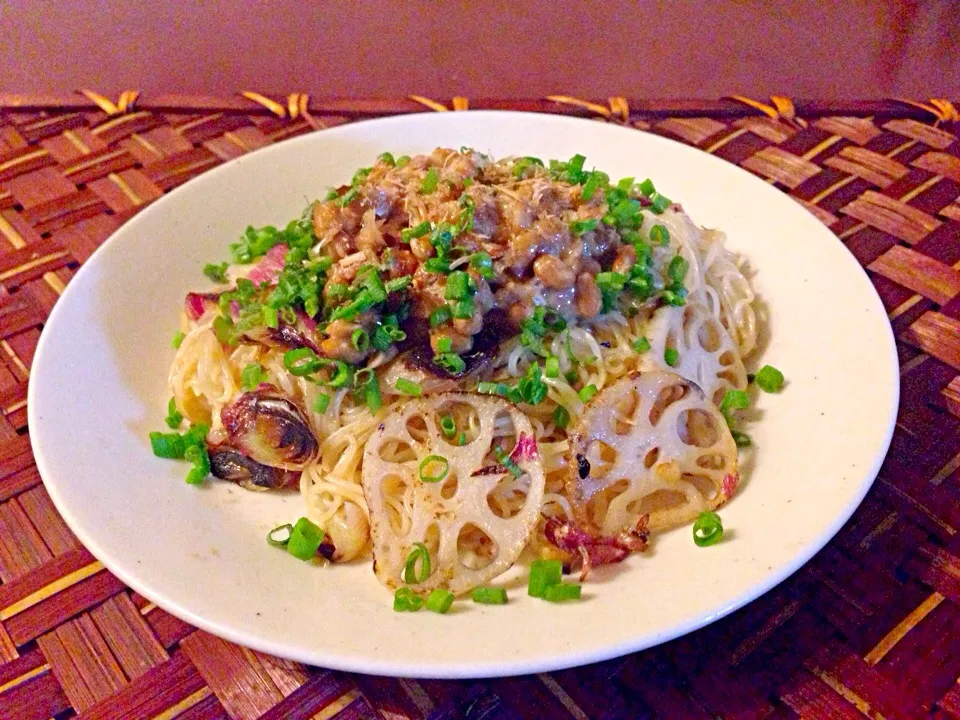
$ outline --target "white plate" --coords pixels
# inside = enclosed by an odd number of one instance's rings
[[[29,422],[38,468],[59,511],[83,543],[117,576],[156,604],[193,624],[246,646],[308,663],[358,672],[421,677],[479,677],[544,671],[597,661],[660,643],[710,623],[764,593],[800,567],[835,534],[869,489],[890,442],[898,401],[899,381],[893,336],[882,305],[864,272],[837,239],[794,201],[746,172],[702,152],[656,136],[597,122],[521,113],[466,112],[408,116],[354,124],[292,140],[233,161],[171,193],[124,225],[80,270],[49,318],[35,357],[29,393]],[[755,286],[770,315],[769,332],[762,360],[783,369],[789,383],[780,395],[758,395],[759,421],[748,427],[757,447],[741,491],[721,512],[728,535],[717,547],[697,548],[687,527],[656,538],[651,551],[594,575],[581,602],[557,606],[527,597],[519,571],[509,577],[510,603],[502,608],[459,602],[450,615],[394,613],[391,594],[378,585],[367,562],[344,567],[317,568],[267,546],[266,530],[302,515],[301,497],[254,494],[220,481],[199,489],[183,483],[185,466],[152,457],[147,431],[163,428],[170,343],[185,292],[203,286],[202,264],[219,260],[248,224],[286,223],[331,185],[340,184],[382,152],[428,152],[437,146],[470,146],[493,153],[565,158],[579,152],[612,176],[651,177],[666,195],[680,202],[697,223],[726,230],[731,247],[746,254],[756,271]]]

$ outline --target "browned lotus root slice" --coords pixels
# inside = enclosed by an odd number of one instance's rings
[[[579,522],[607,535],[633,526],[641,515],[649,514],[649,526],[653,531],[685,523],[703,511],[717,507],[732,494],[737,478],[737,448],[723,417],[697,386],[672,373],[657,371],[623,377],[594,397],[570,435],[573,460],[567,488]]]
[[[507,570],[517,559],[535,529],[543,499],[545,475],[530,422],[515,406],[499,398],[467,393],[443,393],[408,402],[387,416],[365,445],[362,470],[362,484],[370,515],[375,571],[379,580],[392,589],[404,584],[404,563],[417,543],[423,543],[429,551],[432,573],[422,582],[409,585],[418,592],[444,586],[457,595],[485,583]],[[421,481],[421,463],[431,455],[445,458],[449,469],[441,482]],[[457,431],[452,438],[446,437],[439,426],[445,415],[455,419]],[[430,463],[424,468],[428,477],[440,475],[441,463]],[[458,445],[461,431],[466,444]]]

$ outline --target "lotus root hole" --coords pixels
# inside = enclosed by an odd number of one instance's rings
[[[613,432],[618,435],[624,435],[628,434],[633,430],[634,424],[634,418],[637,412],[639,405],[639,396],[636,390],[631,388],[624,396],[616,401],[613,408],[613,413],[611,423]]]
[[[455,446],[470,445],[478,439],[480,432],[480,423],[478,413],[472,405],[462,402],[451,401],[443,405],[439,412],[437,422],[438,428],[443,417],[448,416],[454,421],[455,428],[453,436],[448,437],[441,431],[441,438],[446,444]]]
[[[706,351],[712,353],[720,349],[721,341],[721,336],[715,320],[708,320],[702,324],[697,333],[699,344]]]
[[[653,447],[646,452],[643,459],[644,468],[648,469],[652,468],[658,460],[660,452],[659,447]]]
[[[715,418],[702,409],[687,409],[680,413],[677,420],[677,432],[684,444],[704,448],[713,446],[719,440],[719,429]]]
[[[590,465],[590,471],[589,476],[592,478],[602,478],[607,475],[617,459],[617,450],[601,440],[593,440],[587,448],[586,457]]]
[[[649,414],[649,420],[651,425],[656,426],[659,422],[663,414],[669,406],[685,397],[689,390],[687,385],[680,383],[676,383],[662,389],[658,394]]]
[[[427,442],[429,438],[429,433],[425,418],[418,413],[414,413],[407,419],[405,424],[408,432],[415,442],[423,444]]]
[[[495,543],[489,535],[473,523],[466,523],[461,528],[457,538],[457,553],[460,564],[471,570],[481,570],[495,560],[497,552]]]

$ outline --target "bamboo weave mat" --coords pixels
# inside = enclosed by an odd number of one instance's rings
[[[299,134],[365,117],[440,108],[428,100],[311,102],[305,96],[267,109],[247,99],[165,98],[133,108],[131,101],[93,105],[87,98],[0,97],[0,711],[2,719],[87,718],[473,718],[960,718],[960,245],[960,123],[951,105],[912,106],[905,103],[797,104],[775,97],[771,106],[733,101],[659,104],[613,98],[608,105],[553,101],[520,102],[521,109],[580,114],[631,125],[697,146],[755,173],[794,197],[826,224],[868,270],[894,325],[902,371],[901,408],[890,454],[865,502],[832,543],[786,582],[736,613],[694,634],[634,655],[575,670],[525,677],[469,682],[412,681],[355,675],[301,666],[246,650],[190,627],[124,587],[79,544],[52,507],[33,462],[26,422],[26,391],[31,360],[46,317],[79,265],[124,221],[173,188],[236,156]]]

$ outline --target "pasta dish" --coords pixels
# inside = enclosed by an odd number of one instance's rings
[[[517,562],[534,561],[529,594],[556,600],[579,598],[579,587],[559,583],[558,574],[613,563],[645,548],[651,534],[696,520],[695,538],[718,538],[714,510],[736,492],[739,448],[750,440],[736,428],[736,412],[747,405],[749,377],[744,362],[758,340],[754,296],[740,258],[725,248],[722,232],[700,228],[649,180],[612,179],[579,156],[563,161],[514,156],[497,160],[466,147],[410,157],[384,153],[283,228],[250,228],[230,248],[230,261],[204,268],[217,289],[186,295],[170,378],[169,425],[175,432],[151,434],[155,454],[192,461],[188,482],[201,483],[209,475],[259,491],[300,490],[305,518],[270,534],[269,541],[304,559],[321,556],[336,563],[372,557],[377,578],[394,592],[396,609],[447,608],[455,595],[470,594],[479,602],[498,602],[506,595],[488,584]],[[779,388],[783,375],[767,365],[756,380]]]

